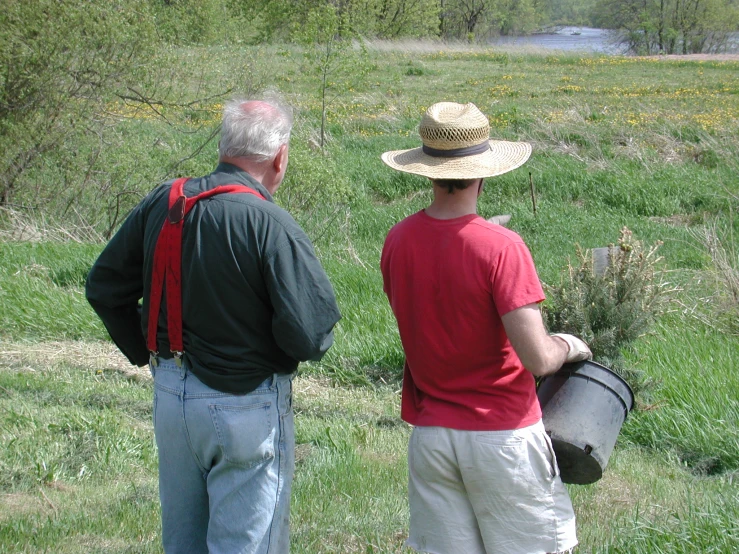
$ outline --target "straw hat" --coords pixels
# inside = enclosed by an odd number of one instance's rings
[[[392,151],[382,153],[382,161],[391,168],[404,172],[420,175],[433,179],[466,179],[490,177],[503,174],[521,166],[531,155],[531,145],[523,142],[513,142],[489,139],[490,127],[487,117],[472,103],[464,104],[449,102],[440,102],[429,107],[422,119],[418,130],[424,146],[408,150]]]

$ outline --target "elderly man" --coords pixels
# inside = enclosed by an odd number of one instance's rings
[[[333,343],[333,328],[340,316],[330,284],[307,237],[292,217],[271,200],[285,176],[293,113],[276,98],[260,100],[236,100],[225,105],[219,146],[220,162],[213,173],[203,177],[164,183],[148,195],[132,212],[95,263],[87,279],[86,295],[117,345],[134,365],[150,364],[154,380],[154,428],[158,451],[163,544],[166,553],[288,553],[289,502],[294,465],[294,434],[291,393],[292,377],[300,361],[319,360]]]
[[[434,197],[430,206],[395,225],[387,236],[381,259],[384,288],[396,318],[406,359],[401,408],[403,420],[415,426],[409,445],[409,498],[411,517],[408,545],[420,551],[438,554],[532,554],[568,551],[576,545],[575,518],[568,494],[560,479],[551,443],[543,428],[534,377],[556,372],[564,363],[585,359],[591,355],[586,343],[570,335],[549,336],[544,327],[538,304],[545,299],[530,253],[518,234],[477,216],[477,202],[485,178],[509,172],[526,162],[532,149],[526,143],[489,140],[489,121],[475,106],[444,102],[429,107],[418,129],[424,146],[411,150],[387,152],[381,157],[390,168],[430,178]]]

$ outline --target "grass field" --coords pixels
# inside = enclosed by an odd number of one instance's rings
[[[580,553],[732,553],[739,550],[739,346],[736,278],[739,195],[739,63],[551,54],[436,46],[370,49],[367,58],[353,62],[363,73],[337,69],[330,81],[327,141],[323,155],[316,147],[321,113],[319,79],[300,50],[292,47],[175,50],[162,53],[192,98],[209,96],[231,86],[246,90],[271,86],[280,89],[298,109],[288,176],[276,200],[294,212],[312,239],[336,290],[343,317],[336,330],[336,345],[320,363],[302,365],[296,388],[297,466],[292,509],[293,553],[402,552],[407,530],[405,445],[411,430],[398,418],[400,369],[404,360],[392,315],[382,292],[378,263],[384,235],[395,222],[425,206],[432,196],[426,180],[392,172],[378,160],[382,151],[417,146],[416,125],[425,107],[438,100],[473,101],[490,117],[493,137],[531,141],[535,152],[524,168],[488,181],[479,207],[481,215],[512,214],[510,225],[529,245],[544,283],[556,283],[579,245],[589,249],[615,242],[623,225],[647,244],[662,240],[663,280],[681,289],[668,314],[624,356],[657,383],[649,404],[628,417],[604,478],[594,485],[569,487],[579,522]],[[79,215],[92,214],[86,227],[60,218],[50,204],[43,213],[0,212],[0,522],[0,552],[117,553],[160,552],[156,463],[151,424],[151,382],[146,371],[129,367],[110,343],[83,296],[84,277],[101,248],[109,213],[101,191],[90,188],[77,197]],[[168,175],[195,175],[209,171],[215,161],[215,142],[203,145],[217,124],[220,106],[216,101],[166,109],[167,122],[146,110],[112,102],[109,111],[119,114],[115,147],[104,155],[113,179],[124,180],[132,202]],[[53,153],[38,179],[53,183]],[[536,214],[531,207],[530,178],[536,189]],[[57,190],[61,206],[71,191]]]

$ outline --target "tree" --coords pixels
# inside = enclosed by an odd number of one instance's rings
[[[550,0],[537,7],[538,12],[545,15],[547,19],[551,24],[560,25],[570,25],[583,26],[592,24],[592,11],[595,4],[595,0]]]
[[[249,24],[250,19],[245,18],[239,9],[239,5],[236,0],[149,0],[152,12],[157,24],[156,29],[158,37],[163,41],[170,44],[205,44],[226,43],[240,40],[243,35],[253,31]]]
[[[595,10],[595,24],[624,31],[625,40],[632,51],[643,54],[654,54],[658,53],[673,54],[679,53],[716,52],[726,47],[730,34],[739,27],[739,8],[735,0],[598,0]]]
[[[326,132],[327,110],[332,101],[351,86],[350,81],[358,81],[363,77],[367,67],[366,53],[361,42],[348,39],[353,33],[346,14],[342,14],[338,8],[329,3],[322,3],[308,11],[300,26],[294,28],[293,36],[304,46],[308,73],[317,74],[319,81],[318,89],[321,102],[321,121],[319,139],[320,148],[323,149],[326,141]]]
[[[339,20],[338,36],[345,39],[354,36],[387,38],[420,37],[436,34],[438,8],[438,0],[245,0],[232,0],[241,6],[242,13],[247,14],[258,21],[258,40],[262,42],[277,39],[292,41],[296,39],[293,30],[302,27],[310,13],[330,8],[334,10]]]
[[[498,31],[501,35],[520,34],[530,33],[539,27],[544,17],[544,13],[540,4],[537,0],[499,0],[494,20]]]
[[[438,34],[437,24],[439,12],[445,0],[439,2],[432,0],[378,0],[376,35],[381,38],[399,38],[405,36],[420,37]]]
[[[122,119],[144,113],[166,122],[173,133],[200,134],[200,129],[178,127],[162,110],[177,107],[194,114],[199,104],[191,91],[180,86],[182,80],[171,76],[184,68],[165,62],[168,50],[159,51],[157,31],[149,0],[113,0],[104,3],[91,0],[5,0],[0,15],[0,206],[26,210],[68,224],[83,224],[109,235],[127,212],[157,180],[166,178],[177,164],[186,163],[195,155],[172,162],[164,153],[168,148],[153,148],[142,141],[129,141],[125,150],[118,149],[128,128]],[[142,163],[140,155],[147,155],[151,180],[131,177],[131,164]],[[209,129],[210,141],[218,132]]]
[[[57,159],[56,186],[62,189],[66,179],[86,181],[85,173],[96,156],[96,151],[78,152],[78,140],[101,133],[106,122],[90,117],[106,103],[114,89],[120,90],[137,82],[139,65],[147,57],[152,39],[153,26],[145,0],[115,0],[103,3],[80,0],[5,0],[0,15],[0,206],[8,206],[16,200],[25,201],[40,196],[39,201],[59,202],[60,191],[47,197],[41,194],[37,184],[26,178],[38,165],[44,155],[54,153]]]
[[[534,30],[540,25],[543,15],[537,0],[443,0],[440,16],[441,20],[440,25],[443,38],[461,38],[469,40],[474,40],[500,34],[526,33]]]

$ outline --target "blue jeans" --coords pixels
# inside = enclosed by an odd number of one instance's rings
[[[294,466],[294,428],[292,406],[292,376],[276,374],[265,381],[252,393],[241,395],[220,392],[205,385],[189,369],[178,367],[173,360],[160,359],[152,371],[155,383],[154,398],[154,427],[159,459],[159,484],[162,513],[162,539],[166,554],[287,554],[289,547],[289,505]]]

